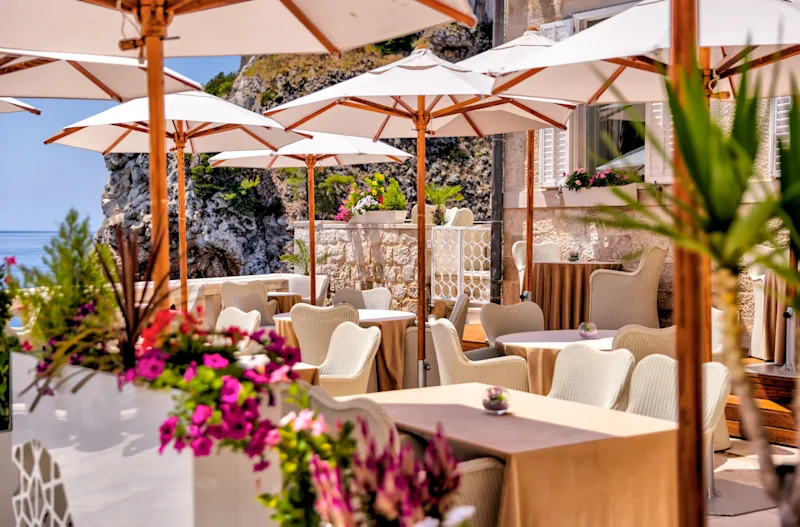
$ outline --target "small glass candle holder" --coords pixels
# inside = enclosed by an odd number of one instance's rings
[[[595,339],[598,335],[598,331],[597,327],[594,323],[588,322],[582,322],[579,326],[578,331],[580,336],[585,339]]]
[[[503,415],[508,411],[510,404],[510,397],[507,390],[499,386],[489,387],[485,392],[482,403],[484,407],[487,411],[496,415]]]

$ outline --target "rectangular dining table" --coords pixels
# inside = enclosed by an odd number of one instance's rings
[[[510,391],[510,412],[502,416],[493,415],[482,409],[482,397],[488,385],[470,383],[367,394],[357,397],[366,397],[380,404],[394,421],[399,430],[425,437],[432,437],[440,421],[451,444],[460,451],[470,451],[475,456],[491,456],[503,460],[506,465],[497,525],[504,527],[677,527],[676,425],[671,422],[544,397],[524,392]]]

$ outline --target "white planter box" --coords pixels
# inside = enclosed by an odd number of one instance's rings
[[[173,404],[171,391],[157,392],[129,385],[119,392],[116,378],[108,374],[97,374],[76,395],[69,392],[83,376],[79,375],[67,381],[56,393],[56,397],[43,397],[32,414],[27,410],[35,395],[33,390],[23,395],[18,395],[31,381],[35,358],[15,352],[12,359],[13,430],[10,435],[17,464],[22,464],[23,459],[51,459],[56,464],[66,499],[66,509],[76,527],[91,526],[137,527],[145,526],[206,527],[249,525],[274,526],[270,510],[260,505],[255,499],[259,492],[275,491],[280,488],[279,466],[276,459],[269,469],[257,475],[252,473],[252,462],[243,454],[222,453],[195,459],[189,447],[179,454],[170,447],[159,456],[159,428]],[[267,415],[278,414],[280,405],[261,409]],[[56,490],[57,481],[45,482],[44,488]],[[14,497],[15,505],[25,499],[25,494]],[[15,475],[4,474],[4,478],[20,481]],[[34,478],[44,479],[38,470],[34,470]],[[18,518],[15,526],[29,525]],[[68,367],[68,373],[84,368]],[[39,449],[34,440],[45,449]]]
[[[351,218],[348,223],[355,224],[393,224],[404,223],[408,214],[408,211],[369,211],[363,214],[354,214]]]
[[[604,205],[605,206],[624,206],[627,204],[611,189],[617,189],[633,199],[637,198],[637,184],[634,183],[622,186],[593,188],[577,190],[561,189],[565,207],[591,207]]]

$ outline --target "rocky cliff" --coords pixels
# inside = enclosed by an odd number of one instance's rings
[[[305,170],[268,171],[227,169],[211,169],[206,162],[208,156],[187,156],[186,173],[189,277],[202,277],[273,272],[281,268],[280,255],[292,250],[292,236],[289,228],[294,220],[307,219]],[[458,61],[489,48],[491,44],[491,25],[485,18],[476,29],[470,30],[454,24],[431,29],[423,33],[350,52],[340,57],[322,56],[254,56],[244,58],[241,70],[234,75],[220,75],[208,84],[207,89],[243,107],[260,112],[394,61],[422,42],[448,60]],[[427,175],[430,182],[464,186],[465,204],[472,208],[479,220],[488,220],[491,164],[489,139],[438,138],[427,141]],[[110,173],[102,198],[105,220],[97,235],[100,242],[113,242],[113,227],[118,224],[139,232],[143,243],[143,259],[148,249],[150,205],[149,201],[147,155],[106,155],[106,165]],[[347,178],[328,178],[333,175],[360,177],[378,171],[398,179],[411,204],[416,202],[415,181],[415,163],[351,167],[318,171],[317,182],[323,195],[317,196],[320,207],[318,218],[330,218],[347,186]],[[172,261],[177,262],[177,174],[175,156],[169,156],[169,208]],[[413,153],[415,148],[414,140],[391,140],[390,144]],[[481,0],[475,11],[484,14],[489,11]],[[177,263],[172,275],[177,276]]]

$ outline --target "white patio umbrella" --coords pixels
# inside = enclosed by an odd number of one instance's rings
[[[18,49],[57,50],[73,52],[145,57],[147,61],[148,93],[152,101],[149,120],[153,125],[150,153],[150,183],[153,236],[166,246],[168,242],[166,195],[166,154],[162,140],[164,116],[164,77],[162,72],[164,56],[193,56],[280,53],[338,53],[370,43],[416,32],[431,26],[455,20],[474,27],[477,21],[466,0],[339,0],[335,2],[313,0],[121,0],[4,0],[0,18],[0,46]],[[158,255],[153,274],[156,284],[166,279],[170,271],[167,250]]]
[[[369,137],[375,140],[392,137],[417,137],[418,253],[418,322],[421,326],[426,321],[425,278],[425,188],[425,139],[427,134],[439,136],[477,136],[555,126],[563,128],[574,107],[568,104],[533,99],[517,100],[490,96],[491,77],[471,71],[441,59],[426,49],[418,49],[406,58],[265,112],[290,129],[300,128],[314,132],[339,133]],[[424,367],[425,339],[424,332],[420,331],[418,344],[420,385],[424,385]]]
[[[0,94],[14,97],[104,100],[126,101],[147,96],[147,79],[146,66],[131,58],[78,54],[37,52],[8,49],[0,49]],[[164,68],[164,88],[166,93],[203,89],[200,84],[168,68]]]
[[[309,240],[310,250],[310,291],[316,291],[316,262],[314,173],[316,167],[335,167],[351,165],[397,162],[402,162],[414,156],[380,141],[373,141],[366,138],[320,133],[314,133],[312,138],[299,141],[286,146],[277,151],[255,151],[223,152],[211,158],[210,162],[213,167],[233,167],[266,169],[279,168],[293,168],[306,167],[308,171]],[[311,294],[311,305],[315,303],[315,295]]]
[[[267,149],[274,150],[303,138],[301,134],[286,131],[275,121],[203,92],[185,92],[165,96],[164,144],[167,149],[176,151],[178,169],[179,239],[181,291],[182,302],[185,308],[188,296],[187,283],[186,226],[185,199],[184,154],[185,149],[192,153],[217,152],[228,149]],[[149,99],[141,98],[114,107],[67,127],[60,133],[46,140],[45,144],[54,143],[101,152],[105,155],[111,153],[145,153],[149,151],[149,137],[153,130],[149,123]]]
[[[5,113],[28,112],[38,115],[42,112],[38,109],[21,101],[8,97],[0,97],[0,113]]]
[[[670,60],[670,2],[666,0],[646,0],[538,53],[524,58],[506,67],[496,81],[494,93],[560,98],[582,103],[653,102],[667,100],[664,83]],[[709,69],[707,76],[708,87],[721,98],[736,90],[747,58],[751,61],[752,78],[772,95],[791,95],[793,74],[800,69],[800,10],[792,3],[779,0],[698,0],[698,47],[708,50],[700,54],[700,67]]]
[[[472,70],[486,74],[494,77],[502,69],[523,59],[537,54],[555,44],[555,41],[541,35],[531,26],[522,36],[460,62],[457,64]],[[533,276],[531,272],[533,257],[533,238],[534,188],[534,132],[530,129],[527,133],[526,144],[528,157],[527,162],[526,237],[526,261],[527,279],[523,289],[531,291],[533,287]]]

